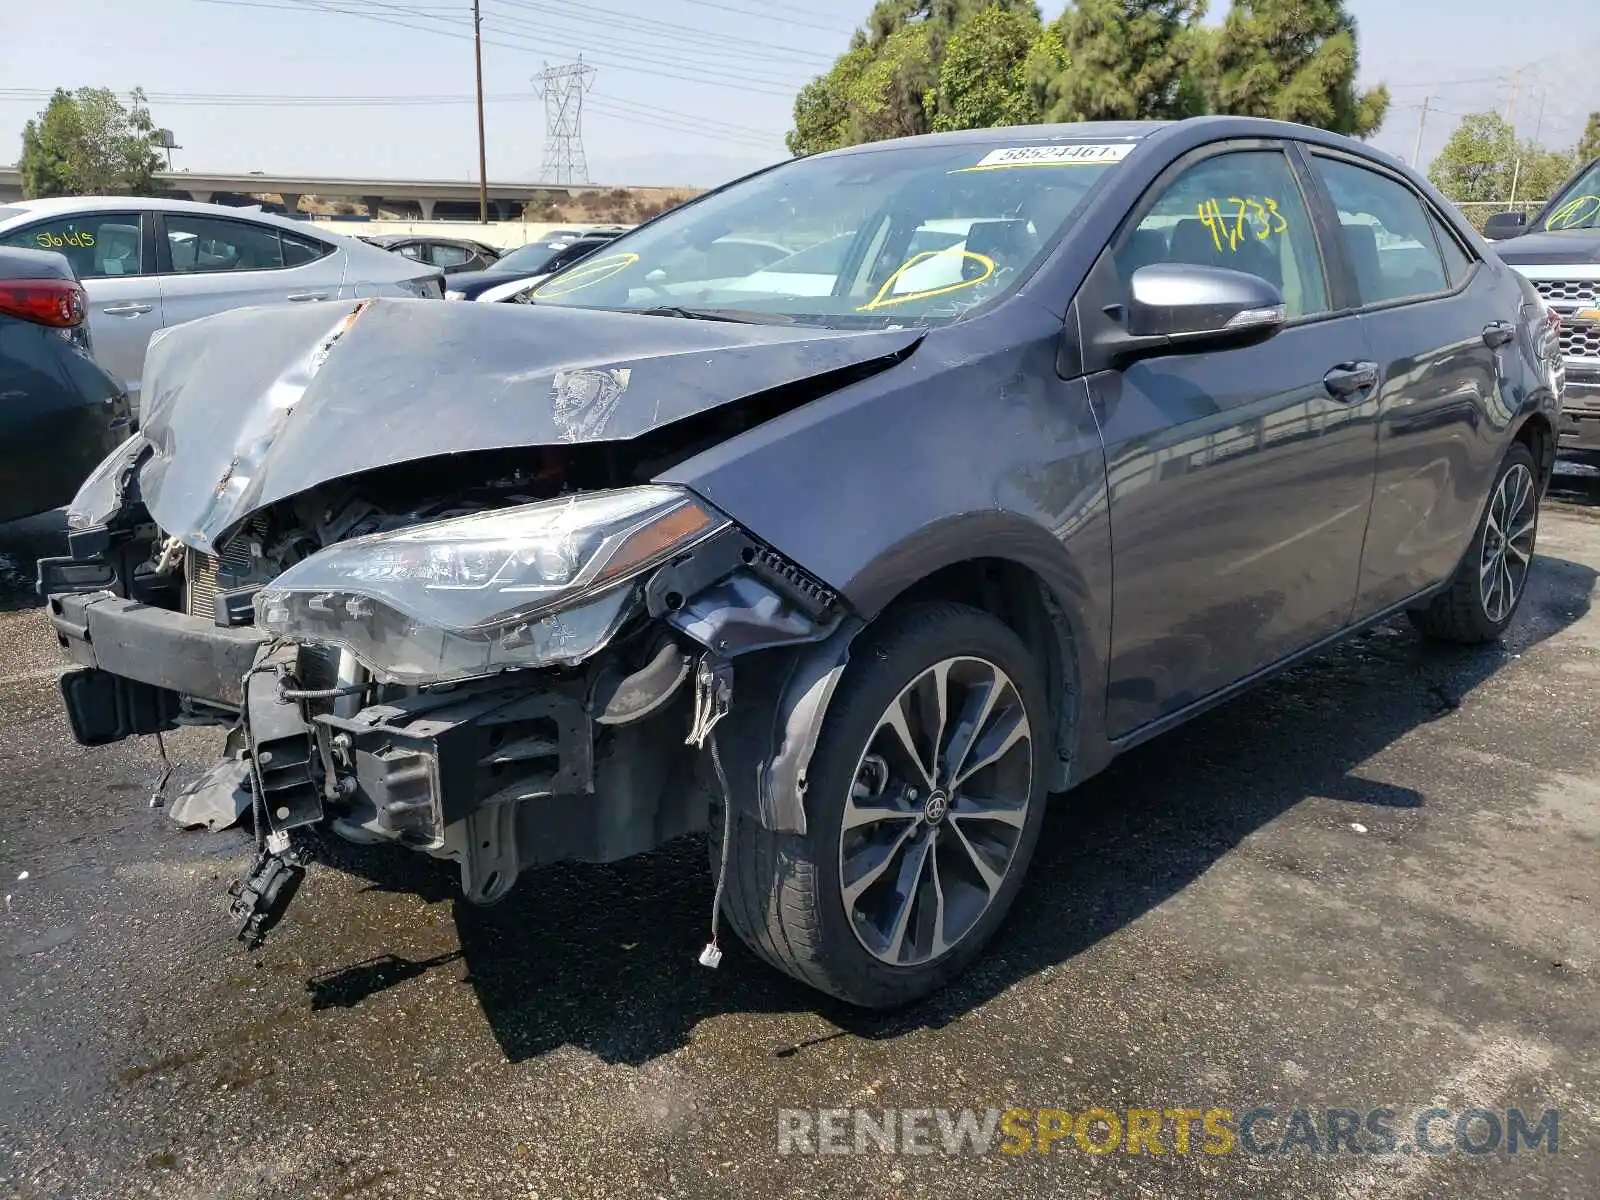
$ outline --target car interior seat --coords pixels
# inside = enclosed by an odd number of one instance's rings
[[[1142,267],[1170,261],[1166,231],[1158,228],[1142,228],[1134,231],[1117,254],[1117,263],[1123,283],[1131,283],[1133,273]]]
[[[970,254],[981,255],[993,261],[997,270],[1017,270],[1031,260],[1038,247],[1038,240],[1030,230],[1027,220],[1013,218],[975,222],[966,235],[965,250]],[[986,271],[984,264],[973,257],[963,257],[962,278],[969,280],[981,277]]]
[[[1363,301],[1385,300],[1389,294],[1389,284],[1382,270],[1378,251],[1375,231],[1370,225],[1343,221],[1340,226]]]

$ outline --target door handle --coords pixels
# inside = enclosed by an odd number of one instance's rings
[[[1514,340],[1515,332],[1510,322],[1501,320],[1485,326],[1482,332],[1482,336],[1485,343],[1489,348],[1498,348]]]
[[[305,292],[303,293],[295,293],[287,295],[287,300],[293,302],[320,301],[328,299],[328,293],[324,292]]]
[[[130,316],[146,314],[152,311],[152,305],[139,303],[124,303],[105,307],[102,312],[108,315],[126,315]]]
[[[1353,400],[1362,393],[1375,387],[1379,380],[1379,366],[1372,362],[1346,362],[1331,368],[1323,377],[1326,390],[1336,400]]]

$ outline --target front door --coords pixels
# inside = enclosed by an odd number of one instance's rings
[[[1179,168],[1112,248],[1119,287],[1142,265],[1169,262],[1228,267],[1264,277],[1283,290],[1290,322],[1275,338],[1248,348],[1147,359],[1089,380],[1106,447],[1114,566],[1112,636],[1107,695],[1108,732],[1117,738],[1161,719],[1344,627],[1350,619],[1372,491],[1377,400],[1358,316],[1334,312],[1315,229],[1297,176],[1282,148],[1224,149]]]
[[[62,213],[9,232],[1,240],[7,245],[50,250],[62,254],[72,263],[89,299],[89,325],[95,361],[123,382],[136,403],[145,353],[151,335],[163,325],[163,308],[144,216],[137,211],[98,211]]]

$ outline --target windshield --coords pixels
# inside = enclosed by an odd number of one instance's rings
[[[505,269],[533,274],[541,272],[568,246],[569,242],[561,242],[535,243],[526,245],[499,258],[493,265],[495,270]]]
[[[1024,144],[998,140],[982,142],[934,142],[843,155],[796,160],[672,212],[551,277],[531,292],[534,303],[636,310],[725,310],[735,319],[772,319],[837,327],[930,324],[954,320],[1013,288],[1072,218],[1093,185],[1129,153],[1134,143],[1065,142]]]
[[[1590,230],[1600,227],[1600,158],[1586,168],[1546,211],[1537,228],[1547,231]]]

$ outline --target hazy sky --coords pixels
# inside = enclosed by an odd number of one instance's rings
[[[0,45],[0,161],[15,160],[23,124],[54,86],[144,87],[157,124],[173,129],[182,148],[173,155],[179,168],[464,179],[476,176],[470,0],[51,0],[6,19]],[[530,78],[544,65],[583,57],[598,68],[583,116],[592,177],[618,183],[711,183],[742,168],[782,157],[794,90],[840,53],[872,0],[483,0],[489,174],[495,180],[539,177],[545,115]],[[1516,105],[1517,125],[1530,137],[1545,93],[1541,141],[1569,146],[1589,109],[1600,108],[1599,34],[1586,33],[1571,4],[1554,0],[1455,0],[1436,6],[1398,0],[1348,0],[1360,26],[1363,80],[1389,82],[1396,102],[1377,143],[1409,159],[1423,96],[1435,96],[1424,137],[1424,165],[1463,112],[1507,105],[1511,70],[1524,63]],[[324,98],[353,96],[384,102],[332,105]],[[264,106],[253,102],[282,96],[296,102]],[[0,0],[0,8],[24,8],[24,0]]]

